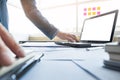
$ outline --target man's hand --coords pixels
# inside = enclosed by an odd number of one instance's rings
[[[21,47],[20,47],[18,43],[15,42],[15,41],[8,31],[4,28],[2,24],[0,22],[0,65],[5,66],[11,65],[14,61],[13,57],[10,56],[11,52],[12,52],[18,57],[24,57],[25,56],[24,52]]]
[[[79,41],[75,35],[67,33],[62,32],[58,32],[57,34],[57,38],[58,37],[61,39],[66,40],[72,42],[78,42]]]

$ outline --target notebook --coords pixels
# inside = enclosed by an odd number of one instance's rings
[[[83,25],[80,37],[80,41],[76,43],[77,42],[55,42],[56,44],[69,46],[74,47],[81,47],[79,48],[84,47],[82,48],[86,47],[101,46],[105,46],[105,43],[112,42],[114,34],[116,23],[118,14],[118,10],[115,10],[111,11],[95,16],[90,17],[85,19],[83,23]]]
[[[114,70],[119,71],[120,71],[120,61],[108,60],[104,60],[104,66],[103,67]]]

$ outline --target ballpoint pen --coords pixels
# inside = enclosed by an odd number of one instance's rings
[[[91,48],[86,48],[86,51],[90,51],[94,50],[103,49],[105,47],[93,47]]]
[[[51,61],[73,61],[71,60],[78,61],[84,61],[84,59],[44,59],[42,60]]]
[[[24,65],[17,71],[13,74],[11,76],[11,80],[17,80],[24,74],[32,67],[37,63],[41,60],[40,59],[45,55],[43,54],[39,55],[37,55],[28,61],[27,61],[25,65]]]

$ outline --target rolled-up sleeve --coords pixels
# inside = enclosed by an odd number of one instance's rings
[[[45,35],[51,39],[53,39],[56,35],[58,31],[59,30],[55,27],[53,26],[55,25],[50,24],[46,18],[42,16],[41,12],[37,9],[35,0],[21,0],[22,5],[25,13],[28,18],[33,22],[35,26],[39,28]]]
[[[8,28],[8,15],[7,4],[7,0],[0,0],[0,23],[2,23],[7,30]]]

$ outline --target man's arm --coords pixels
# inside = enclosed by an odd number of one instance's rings
[[[35,0],[21,0],[21,3],[23,8],[26,15],[35,25],[36,26],[48,37],[51,39],[53,39],[56,35],[56,34],[58,31],[58,29],[53,26],[53,25],[48,22],[49,21],[45,19],[42,15],[38,9],[37,9]]]
[[[67,33],[62,32],[60,31],[47,21],[42,15],[38,9],[37,9],[35,0],[21,0],[22,5],[25,13],[28,18],[40,29],[43,33],[51,39],[52,39],[56,36],[60,38],[61,39],[71,41],[71,42],[78,41],[78,40],[75,35]]]

